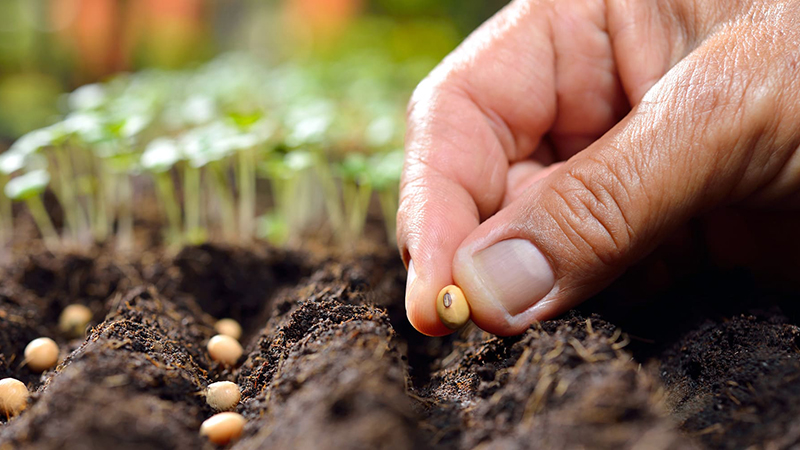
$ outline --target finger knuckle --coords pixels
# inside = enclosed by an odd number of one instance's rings
[[[440,108],[445,104],[448,97],[452,97],[453,92],[459,83],[458,81],[461,77],[452,70],[446,65],[440,64],[416,86],[410,98],[406,112],[407,121],[411,124],[418,123],[424,123],[424,119],[434,111]]]
[[[551,186],[554,204],[551,213],[558,226],[581,257],[595,259],[589,263],[599,262],[606,266],[616,266],[621,260],[628,259],[630,250],[634,244],[635,234],[626,213],[627,194],[619,177],[602,162],[591,162],[588,169],[570,171],[556,183]]]

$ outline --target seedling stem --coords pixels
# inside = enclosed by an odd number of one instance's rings
[[[201,228],[200,193],[201,188],[200,175],[200,170],[186,163],[183,180],[184,183],[183,190],[185,210],[185,227],[186,239],[189,243],[196,244],[204,241],[204,234]]]
[[[366,221],[366,217],[372,192],[371,186],[368,182],[360,183],[350,180],[344,180],[342,186],[344,205],[345,211],[348,219],[347,228],[345,239],[349,240],[354,239],[361,235]]]
[[[239,189],[239,230],[240,238],[244,240],[250,240],[254,234],[254,221],[256,213],[256,158],[254,149],[246,149],[238,152],[238,157],[239,169],[238,173]]]
[[[87,228],[84,217],[76,197],[74,189],[75,174],[70,156],[68,150],[62,145],[55,145],[53,151],[57,163],[58,181],[52,185],[58,187],[56,190],[64,211],[67,227],[67,232],[75,243],[79,240],[80,231]]]
[[[109,172],[103,161],[98,159],[96,162],[98,168],[97,172],[99,185],[95,191],[97,207],[93,219],[95,241],[102,242],[106,240],[113,225],[114,218],[110,211],[113,211],[112,205],[114,196],[113,181],[113,177]]]
[[[1,173],[0,174],[0,248],[2,248],[11,238],[13,231],[13,221],[12,200],[3,194],[3,189],[8,180],[7,176]]]
[[[117,234],[119,246],[122,251],[132,251],[134,238],[133,233],[134,222],[133,211],[133,196],[132,181],[127,174],[116,174],[118,180],[117,184],[118,192],[117,190],[118,223]]]
[[[393,190],[378,191],[378,197],[383,217],[388,242],[392,244],[396,244],[396,219],[398,207],[398,193]]]
[[[222,232],[225,238],[229,240],[235,238],[236,228],[236,221],[235,202],[228,178],[223,167],[219,162],[207,164],[212,178],[212,187],[219,202],[220,213],[219,216],[222,227]]]
[[[334,235],[341,239],[344,239],[345,227],[345,214],[342,208],[338,194],[339,190],[331,172],[329,164],[323,158],[319,158],[316,162],[317,174],[323,189],[325,204],[332,230],[334,231]]]
[[[27,206],[29,211],[41,233],[45,244],[48,249],[52,251],[56,250],[59,245],[59,236],[43,203],[40,195],[32,195],[24,200]]]
[[[157,194],[161,200],[168,226],[167,235],[168,241],[175,243],[179,242],[181,238],[181,214],[175,194],[175,189],[171,177],[171,173],[168,171],[155,174],[155,181]]]

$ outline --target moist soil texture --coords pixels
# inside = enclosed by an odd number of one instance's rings
[[[405,271],[395,252],[378,244],[343,253],[324,250],[279,250],[260,243],[241,247],[214,245],[188,247],[175,254],[158,248],[123,256],[101,247],[85,253],[50,254],[33,244],[15,252],[0,271],[0,378],[14,377],[27,384],[32,393],[28,408],[16,417],[0,417],[0,449],[217,449],[198,433],[200,424],[214,413],[203,397],[209,383],[226,380],[237,383],[243,396],[236,410],[248,420],[243,433],[229,448],[456,449],[590,448],[680,449],[685,448],[796,448],[800,443],[800,336],[796,295],[767,292],[742,273],[709,271],[681,282],[659,296],[635,302],[616,300],[613,289],[560,318],[535,324],[519,337],[496,337],[469,325],[447,338],[427,338],[410,329],[404,310]],[[234,367],[212,361],[205,348],[217,318],[231,317],[242,323],[244,354]],[[52,337],[61,347],[60,365],[41,374],[30,372],[21,355],[27,343],[38,336]],[[95,316],[82,337],[65,336],[57,327],[59,312],[73,302],[88,306]]]

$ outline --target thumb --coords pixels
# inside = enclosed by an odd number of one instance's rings
[[[694,61],[683,61],[662,79],[633,111],[598,141],[534,183],[508,205],[478,227],[462,242],[453,259],[453,276],[470,303],[473,321],[484,330],[503,335],[522,333],[534,320],[543,320],[562,313],[602,289],[666,238],[669,234],[702,209],[747,197],[779,173],[793,142],[792,131],[782,132],[774,107],[778,94],[753,82],[707,83],[715,78],[707,66],[701,69]],[[740,66],[732,73],[717,74],[724,78],[748,76]],[[741,85],[756,89],[757,93],[738,89]]]

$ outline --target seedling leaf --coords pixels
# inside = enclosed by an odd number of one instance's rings
[[[51,144],[53,140],[53,130],[48,127],[32,131],[24,135],[12,144],[8,151],[11,152],[17,152],[23,155],[29,155],[37,152],[42,148]]]
[[[97,109],[104,105],[107,98],[106,90],[104,86],[98,83],[94,83],[79,87],[68,96],[68,104],[71,110],[80,111],[85,111]]]
[[[45,170],[35,170],[14,178],[7,183],[4,190],[6,196],[14,200],[20,201],[28,199],[36,195],[43,193],[50,181],[50,174]]]
[[[359,183],[364,183],[368,181],[369,175],[367,160],[363,154],[348,154],[338,168],[343,179]]]
[[[149,143],[141,157],[140,163],[143,169],[158,173],[165,172],[172,168],[176,163],[182,159],[182,154],[177,144],[174,140],[166,138],[157,138]]]
[[[371,180],[375,189],[381,191],[398,186],[400,179],[404,161],[404,154],[403,150],[396,150],[388,153],[375,155],[370,158],[370,164],[369,171]]]
[[[7,151],[7,152],[0,154],[0,172],[6,175],[9,175],[25,167],[27,156],[18,151]]]

